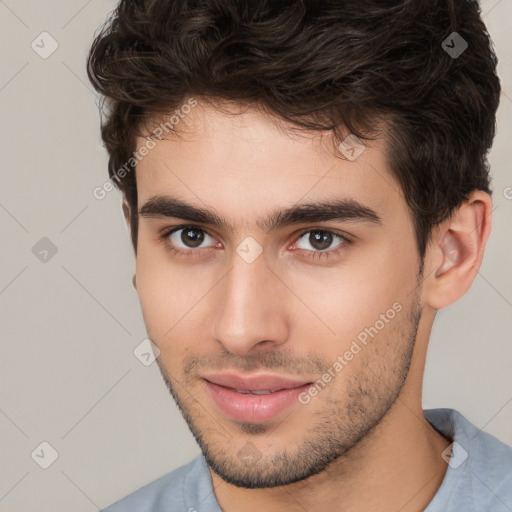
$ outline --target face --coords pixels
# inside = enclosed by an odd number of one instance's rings
[[[420,315],[418,276],[419,261],[410,213],[386,162],[384,138],[371,143],[354,161],[337,158],[329,135],[318,133],[298,133],[255,110],[242,110],[233,115],[199,103],[177,125],[180,136],[159,140],[137,166],[139,225],[136,272],[138,292],[149,337],[161,352],[157,360],[163,377],[211,467],[222,479],[241,487],[270,487],[295,482],[320,472],[364,439],[389,411],[405,384]]]

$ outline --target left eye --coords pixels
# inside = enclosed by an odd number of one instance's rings
[[[327,230],[311,230],[302,234],[297,240],[297,244],[300,249],[311,250],[309,247],[305,247],[301,244],[301,240],[306,241],[306,244],[310,244],[315,251],[324,251],[328,249],[333,249],[331,246],[335,237],[341,241],[334,249],[335,249],[342,245],[346,240],[342,236]]]

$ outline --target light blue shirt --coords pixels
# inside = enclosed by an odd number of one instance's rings
[[[424,411],[425,417],[432,426],[453,442],[451,451],[444,454],[449,464],[443,482],[425,512],[512,512],[512,448],[490,435],[478,429],[461,414],[453,409],[432,409]],[[107,508],[102,512],[222,512],[214,495],[209,472],[204,457],[200,455],[187,464],[150,483]]]

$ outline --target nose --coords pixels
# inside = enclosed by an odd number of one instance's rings
[[[291,302],[285,298],[286,288],[270,269],[267,265],[263,254],[250,264],[237,254],[234,254],[231,269],[222,281],[221,286],[217,287],[218,304],[213,327],[213,336],[225,349],[234,354],[244,355],[252,351],[273,349],[287,342],[289,334],[289,318],[285,306]]]

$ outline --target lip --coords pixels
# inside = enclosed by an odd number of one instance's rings
[[[298,395],[311,386],[311,381],[298,381],[278,376],[266,374],[247,376],[241,376],[234,374],[216,374],[202,377],[210,396],[217,406],[226,417],[239,422],[254,423],[263,423],[271,420],[298,401]],[[248,394],[252,391],[257,391],[273,390],[268,394]],[[245,391],[241,393],[236,390]]]
[[[214,384],[235,389],[251,391],[272,390],[293,389],[304,385],[311,382],[305,380],[299,381],[269,374],[241,376],[233,373],[226,373],[222,374],[214,374],[202,376],[204,379]]]

